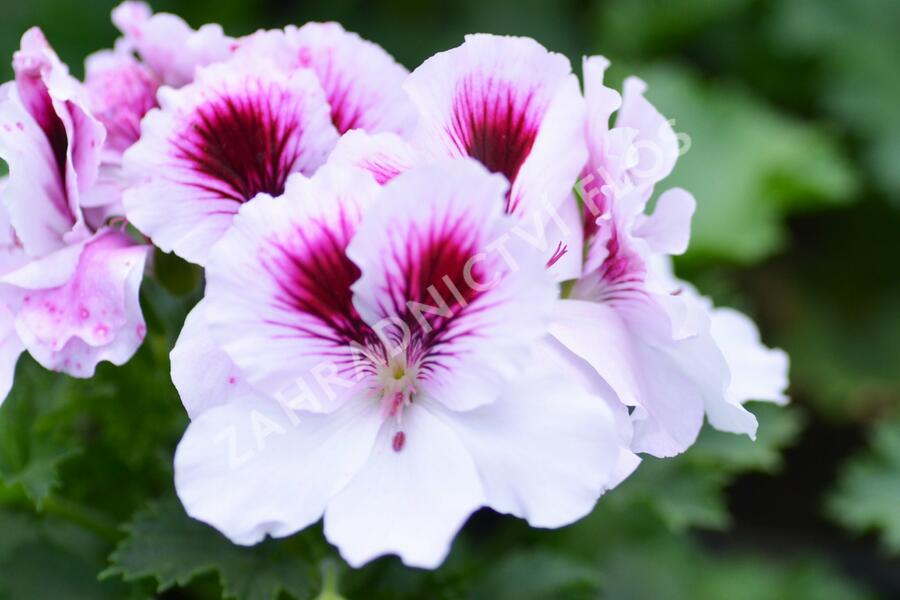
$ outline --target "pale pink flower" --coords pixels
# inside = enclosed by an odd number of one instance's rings
[[[157,106],[156,93],[160,85],[155,75],[126,49],[120,41],[115,49],[101,51],[89,56],[86,62],[86,73],[84,86],[89,110],[106,129],[106,139],[101,156],[100,170],[97,182],[82,197],[82,206],[92,209],[95,218],[104,219],[109,216],[123,214],[122,194],[130,182],[122,167],[123,153],[140,138],[140,121],[149,110]]]
[[[45,367],[82,377],[92,376],[97,362],[106,360],[120,365],[129,359],[144,338],[144,325],[137,296],[148,249],[117,229],[106,227],[100,219],[91,218],[85,198],[90,197],[96,185],[106,134],[104,126],[90,113],[86,92],[61,63],[38,28],[25,33],[21,48],[14,56],[15,81],[0,87],[0,155],[9,165],[9,177],[0,190],[0,276],[2,360],[0,392],[9,390],[14,364],[24,348]]]
[[[125,50],[136,52],[143,64],[147,66],[161,84],[177,88],[193,81],[197,68],[227,59],[236,47],[235,40],[225,35],[220,24],[205,24],[198,30],[194,30],[178,16],[167,13],[153,14],[147,3],[128,0],[124,2],[112,11],[112,21],[123,34],[122,46]]]
[[[415,112],[401,87],[408,74],[407,70],[399,64],[380,46],[343,29],[337,22],[322,23],[310,22],[301,27],[289,26],[282,30],[261,31],[238,40],[236,52],[261,56],[274,61],[284,70],[309,69],[315,74],[324,91],[330,107],[332,120],[339,133],[360,129],[374,133],[385,131],[403,134],[410,130],[415,121]]]
[[[263,195],[242,206],[231,228],[214,248],[207,265],[208,291],[173,350],[173,375],[193,420],[176,453],[176,488],[189,514],[218,528],[237,544],[293,534],[324,517],[325,535],[354,567],[388,553],[398,554],[407,565],[431,568],[442,562],[457,531],[472,512],[483,505],[524,518],[537,527],[559,527],[588,513],[601,493],[625,477],[637,464],[624,431],[609,399],[586,392],[580,375],[550,347],[547,326],[557,290],[540,254],[505,244],[516,221],[504,213],[508,184],[473,161],[461,160],[411,169],[381,188],[363,171],[325,166],[311,180],[295,174],[280,199]],[[211,373],[205,367],[215,361],[224,366]]]

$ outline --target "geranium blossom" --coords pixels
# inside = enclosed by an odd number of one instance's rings
[[[506,212],[526,221],[529,230],[542,237],[547,258],[561,281],[579,275],[581,248],[581,228],[572,187],[588,156],[583,133],[584,101],[567,57],[548,51],[532,39],[479,34],[467,36],[463,45],[429,58],[409,76],[403,86],[418,112],[417,127],[407,140],[388,133],[371,136],[359,133],[345,136],[334,151],[334,162],[369,169],[382,183],[411,166],[464,155],[476,159],[491,171],[505,176],[511,185],[503,204]]]
[[[559,302],[553,332],[561,342],[596,369],[626,405],[633,407],[634,450],[667,457],[682,451],[695,441],[706,413],[714,427],[754,436],[757,420],[740,405],[748,399],[782,400],[787,367],[783,352],[766,350],[745,326],[728,319],[713,330],[711,320],[723,319],[694,293],[687,293],[660,264],[687,248],[691,216],[696,204],[686,191],[672,188],[660,196],[652,216],[643,212],[656,184],[670,172],[678,155],[677,139],[669,124],[643,97],[643,84],[634,78],[626,81],[624,98],[602,84],[607,62],[601,56],[585,60],[585,91],[588,104],[586,131],[591,155],[582,178],[585,212],[586,263],[583,276],[574,283],[568,298]],[[742,385],[747,356],[773,358],[754,361],[760,386]],[[609,128],[609,117],[619,108],[615,127]]]
[[[193,263],[204,264],[210,249],[229,226],[240,205],[261,193],[280,195],[290,173],[312,174],[325,160],[337,140],[326,98],[313,73],[305,69],[285,73],[270,61],[240,54],[227,61],[199,69],[194,82],[180,89],[162,88],[159,94],[161,108],[150,111],[142,123],[142,138],[125,153],[126,169],[139,181],[126,192],[124,202],[128,219],[163,250],[173,251]]]
[[[324,162],[342,132],[359,127],[374,131],[406,131],[415,116],[400,86],[407,73],[384,50],[333,23],[311,23],[299,28],[260,32],[235,41],[227,59],[195,70],[192,82],[177,90],[164,87],[159,95],[161,106],[146,117],[140,142],[130,149],[126,158],[127,171],[139,180],[126,197],[127,217],[163,250],[173,251],[193,263],[204,264],[210,248],[229,225],[239,206],[259,193],[279,195],[290,173],[312,174]]]
[[[326,166],[310,180],[295,174],[280,199],[264,195],[242,205],[233,226],[213,249],[207,268],[208,292],[173,351],[173,374],[193,420],[176,453],[176,488],[190,515],[216,526],[238,544],[253,544],[267,535],[287,536],[324,517],[326,536],[353,566],[387,553],[397,553],[406,564],[433,568],[443,560],[453,537],[470,513],[483,505],[524,518],[537,527],[558,527],[585,515],[602,493],[637,465],[603,396],[588,393],[575,372],[541,352],[557,290],[540,253],[504,246],[516,221],[503,213],[508,188],[504,179],[468,159],[413,169],[381,188],[364,172]],[[200,367],[219,357],[231,362],[211,377]]]
[[[3,85],[0,106],[0,155],[9,165],[9,177],[0,191],[2,262],[0,266],[0,290],[4,305],[2,313],[4,377],[0,384],[5,397],[17,357],[26,348],[43,366],[81,377],[91,376],[97,363],[104,359],[119,365],[129,359],[143,339],[145,330],[137,295],[149,246],[138,245],[128,235],[91,217],[89,198],[96,185],[106,134],[103,124],[90,113],[86,90],[66,71],[39,29],[31,29],[23,36],[21,48],[14,56],[15,81]]]

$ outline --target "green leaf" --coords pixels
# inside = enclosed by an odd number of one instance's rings
[[[706,0],[612,0],[600,4],[597,22],[599,30],[595,38],[602,41],[603,53],[616,55],[641,56],[666,51],[679,44],[689,40],[705,29],[744,10],[754,0],[719,0],[713,3]]]
[[[210,527],[187,516],[176,498],[166,498],[139,512],[126,529],[127,535],[110,557],[111,565],[100,577],[107,578],[120,575],[126,582],[151,577],[156,579],[158,592],[163,592],[175,586],[184,586],[199,576],[213,572],[219,577],[224,597],[242,600],[275,600],[283,591],[298,599],[311,598],[317,587],[319,577],[316,567],[297,553],[290,552],[284,542],[268,541],[254,547],[237,547]]]
[[[626,507],[633,503],[640,503],[650,508],[671,530],[680,532],[692,527],[712,529],[725,529],[731,522],[723,490],[739,474],[752,471],[775,472],[782,465],[781,452],[799,434],[801,422],[796,410],[762,403],[752,403],[752,409],[760,422],[756,441],[746,436],[716,431],[709,427],[704,428],[697,442],[681,456],[662,460],[647,455],[638,470],[602,502],[613,502],[617,507]]]
[[[836,489],[829,498],[827,508],[831,516],[846,527],[861,532],[876,530],[880,532],[882,540],[888,549],[895,553],[900,553],[900,422],[883,422],[876,427],[869,448],[860,455],[852,459],[842,472]]]
[[[124,586],[116,582],[98,582],[96,575],[102,566],[103,542],[82,529],[53,518],[44,518],[8,509],[0,509],[0,584],[0,598],[7,600],[30,600],[36,598],[63,598],[75,600],[101,600],[125,597]]]
[[[798,210],[847,203],[857,187],[855,173],[840,151],[840,146],[822,130],[780,113],[744,90],[719,83],[713,87],[686,70],[669,66],[659,66],[639,73],[649,82],[648,96],[665,116],[675,119],[674,130],[691,138],[672,175],[663,184],[662,188],[680,185],[695,195],[698,205],[693,222],[689,256],[720,259],[746,263],[759,261],[780,249],[786,239],[785,216]]]
[[[811,557],[771,558],[744,553],[722,552],[709,553],[687,540],[671,537],[636,544],[626,541],[602,561],[603,597],[612,600],[642,600],[646,598],[664,598],[668,600],[782,600],[856,600],[867,598],[867,594],[839,576],[831,565]]]
[[[900,103],[900,80],[897,76],[897,66],[900,62],[900,39],[897,35],[896,23],[900,22],[900,3],[888,0],[860,0],[850,3],[839,0],[795,0],[776,3],[771,19],[775,40],[783,50],[813,61],[818,68],[821,91],[818,98],[826,111],[844,121],[865,144],[863,156],[876,183],[893,201],[895,207],[900,207],[900,171],[896,167],[900,159],[900,113],[895,109]]]
[[[560,598],[575,600],[582,598],[596,598],[600,584],[599,569],[582,563],[575,559],[562,554],[545,551],[530,551],[511,554],[496,564],[491,566],[488,574],[475,585],[467,597],[473,600],[553,600]]]
[[[19,487],[39,509],[59,483],[59,466],[76,453],[76,447],[60,435],[60,428],[54,417],[53,411],[59,408],[69,383],[65,377],[44,370],[29,358],[23,358],[19,364],[12,392],[0,408],[0,482],[9,487]]]

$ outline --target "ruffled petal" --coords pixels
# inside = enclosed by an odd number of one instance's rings
[[[370,132],[386,131],[403,134],[410,130],[415,121],[415,112],[401,87],[409,71],[400,65],[380,46],[343,29],[338,23],[308,23],[299,28],[291,27],[286,28],[286,36],[299,67],[308,68],[315,72],[325,92],[331,107],[332,121],[340,134],[356,128]]]
[[[112,11],[112,21],[125,37],[127,46],[138,53],[143,63],[149,67],[163,84],[174,87],[180,87],[192,81],[197,68],[227,59],[235,48],[235,41],[224,34],[221,26],[217,24],[208,24],[195,31],[179,17],[168,13],[153,14],[148,5],[142,2],[125,1]]]
[[[171,378],[191,419],[210,409],[241,398],[251,397],[255,394],[229,356],[216,345],[211,335],[205,314],[207,302],[202,299],[188,315],[170,356],[171,362]]]
[[[77,377],[91,377],[99,361],[108,361],[118,365],[124,364],[134,353],[143,341],[146,330],[139,303],[138,294],[149,247],[135,244],[128,235],[107,228],[99,232],[85,245],[79,255],[74,273],[66,282],[55,287],[30,287],[21,290],[21,306],[16,313],[16,330],[31,355],[46,368],[64,372]],[[50,280],[35,276],[30,278],[7,275],[6,280],[37,285]],[[59,263],[65,266],[69,257]]]
[[[633,406],[634,434],[633,450],[664,457],[681,453],[694,442],[702,425],[705,408],[723,401],[728,375],[724,360],[709,336],[697,335],[684,340],[675,340],[672,335],[672,325],[664,311],[648,301],[624,309],[597,302],[567,300],[561,302],[556,312],[558,318],[551,327],[552,334],[566,347],[589,363],[614,390],[624,404]]]
[[[138,61],[120,45],[114,50],[104,50],[91,55],[86,61],[85,87],[91,112],[105,127],[107,132],[106,142],[103,149],[103,160],[107,163],[121,164],[121,154],[140,138],[140,122],[147,112],[158,105],[156,95],[160,83],[149,69]]]
[[[346,251],[363,275],[353,286],[355,307],[364,320],[395,344],[405,347],[407,364],[415,365],[423,392],[455,409],[465,410],[494,400],[505,377],[514,372],[530,343],[545,333],[548,311],[558,293],[541,253],[510,243],[514,220],[501,212],[506,183],[502,177],[490,174],[479,163],[466,159],[410,170],[386,184]]]
[[[5,98],[0,104],[0,157],[8,163],[10,172],[9,181],[3,193],[11,222],[26,252],[31,256],[40,257],[59,249],[68,243],[75,243],[90,237],[81,213],[80,196],[93,185],[96,180],[105,133],[103,126],[91,116],[85,107],[83,91],[56,56],[39,29],[33,28],[23,35],[21,49],[14,55],[15,85],[5,89]]]
[[[696,208],[696,202],[691,194],[680,188],[673,188],[664,192],[657,201],[653,214],[649,216],[642,215],[633,230],[634,235],[642,238],[646,241],[653,252],[671,255],[680,255],[686,251],[689,243],[691,219]]]
[[[304,385],[314,386],[313,393],[297,399],[297,405],[309,410],[332,410],[351,386],[337,386],[320,391],[319,381],[335,377],[338,371],[355,368],[354,344],[364,344],[371,333],[352,306],[350,286],[359,276],[359,270],[344,253],[365,209],[380,189],[371,177],[362,171],[345,171],[325,167],[310,180],[297,175],[291,179],[282,198],[262,196],[243,206],[232,228],[213,251],[207,271],[206,315],[215,339],[245,375],[248,382],[269,396],[298,395]]]
[[[509,388],[498,401],[465,413],[454,412],[438,407],[438,415],[453,429],[475,461],[489,508],[526,519],[532,526],[554,528],[568,524],[589,513],[602,493],[617,481],[620,452],[630,453],[627,448],[621,448],[613,415],[601,399],[563,377],[563,372],[537,378],[530,371],[529,376]],[[536,365],[538,372],[545,370]]]
[[[380,556],[396,553],[407,566],[435,569],[449,552],[452,539],[472,512],[484,504],[485,495],[472,457],[452,430],[420,405],[412,405],[405,414],[406,426],[417,434],[408,439],[402,452],[392,451],[389,428],[383,428],[367,463],[342,491],[331,500],[325,512],[325,536],[338,547],[343,558],[353,567],[358,567]]]
[[[720,430],[738,433],[745,433],[753,437],[756,430],[756,422],[751,413],[742,407],[743,403],[752,400],[768,401],[783,405],[789,400],[785,393],[788,386],[788,370],[789,362],[787,354],[779,349],[770,349],[762,344],[757,326],[745,315],[730,308],[715,308],[711,314],[711,334],[724,355],[731,376],[725,397],[725,401],[707,406],[707,416],[712,426]]]
[[[236,544],[251,545],[259,542],[266,536],[285,537],[305,528],[321,518],[326,505],[366,463],[381,423],[375,403],[357,402],[327,416],[286,411],[273,400],[251,396],[236,398],[224,405],[207,410],[192,421],[178,447],[175,458],[175,486],[188,514],[215,527]]]
[[[480,160],[490,171],[503,174],[511,183],[505,209],[520,216],[539,210],[545,203],[555,208],[567,198],[588,156],[583,132],[584,102],[569,62],[563,55],[551,53],[532,39],[479,34],[467,36],[464,44],[457,48],[437,54],[426,61],[410,75],[404,86],[419,112],[419,122],[413,143],[426,159],[467,156]]]
[[[312,174],[325,160],[337,140],[323,93],[312,73],[301,69],[287,76],[271,64],[241,57],[200,70],[194,83],[176,91],[167,88],[160,91],[161,109],[152,110],[143,120],[141,140],[125,153],[126,171],[144,180],[125,192],[124,203],[128,219],[164,251],[172,251],[190,261],[204,265],[211,247],[228,227],[241,204],[261,193],[280,196],[290,173]]]
[[[622,105],[616,116],[616,128],[631,130],[635,135],[632,147],[637,163],[629,169],[629,176],[632,184],[638,189],[645,190],[648,196],[654,185],[669,175],[673,169],[679,155],[678,139],[670,123],[644,96],[647,86],[641,79],[630,77],[625,80],[623,88]]]

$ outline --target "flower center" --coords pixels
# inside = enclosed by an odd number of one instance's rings
[[[415,386],[418,370],[418,366],[408,364],[406,353],[402,352],[395,356],[391,357],[386,364],[380,366],[378,370],[378,383],[376,389],[377,398],[381,401],[383,418],[391,421],[393,426],[396,430],[392,439],[392,447],[395,452],[401,452],[406,442],[406,435],[403,429],[403,409],[413,402],[417,390]]]

